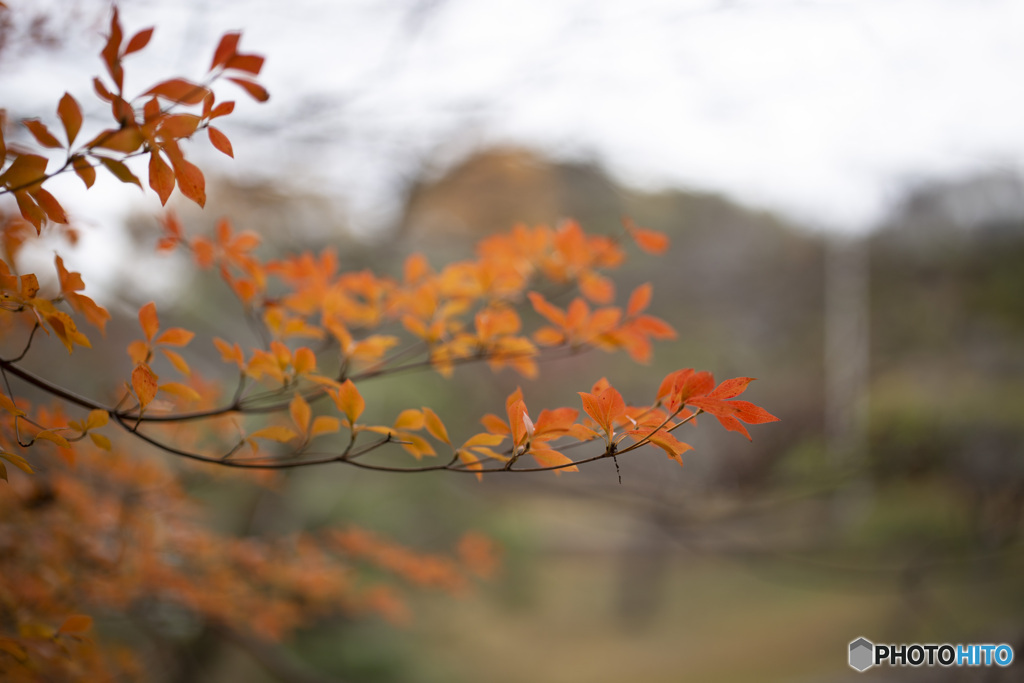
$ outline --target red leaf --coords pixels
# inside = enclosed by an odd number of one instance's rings
[[[176,161],[172,158],[175,176],[181,193],[201,207],[205,205],[206,197],[204,176],[198,167],[184,159]]]
[[[215,106],[210,113],[208,118],[212,120],[212,119],[227,115],[233,112],[235,104],[233,101],[226,101]]]
[[[228,156],[233,158],[233,149],[230,140],[221,131],[211,125],[208,129],[208,133],[210,141],[214,146],[217,149]]]
[[[176,114],[163,117],[159,124],[158,130],[161,136],[165,138],[173,138],[177,139],[189,137],[195,133],[201,121],[197,115],[191,114]]]
[[[159,83],[143,95],[154,95],[168,99],[172,101],[190,105],[200,104],[209,93],[209,88],[182,78],[175,78]]]
[[[175,186],[175,177],[173,172],[169,165],[164,161],[156,149],[150,154],[149,171],[149,183],[151,188],[158,194],[162,205],[165,205]]]
[[[113,102],[116,96],[109,91],[99,78],[94,78],[93,81],[94,88],[98,96],[102,99],[108,102]]]
[[[260,102],[266,102],[269,98],[269,94],[265,88],[254,82],[238,78],[230,77],[227,79],[241,86],[251,97]]]
[[[110,30],[110,34],[106,43],[101,53],[108,70],[120,92],[123,86],[123,71],[120,64],[120,57],[119,52],[120,46],[123,36],[119,20],[117,7],[115,6],[112,14]]]
[[[225,64],[236,53],[241,34],[238,32],[230,32],[223,35],[216,49],[211,65],[210,70],[214,69]]]
[[[151,38],[155,28],[151,27],[140,31],[133,36],[129,41],[127,46],[122,56],[126,56],[142,49],[147,45]]]
[[[264,63],[264,57],[257,55],[246,55],[236,54],[229,58],[225,65],[225,69],[234,69],[246,72],[255,76],[259,74]]]

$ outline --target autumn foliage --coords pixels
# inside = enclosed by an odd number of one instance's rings
[[[3,251],[0,269],[2,348],[0,414],[0,518],[0,670],[5,680],[48,680],[52,676],[98,680],[117,675],[142,676],[132,650],[98,633],[91,619],[130,614],[156,602],[271,641],[328,613],[374,612],[399,622],[407,618],[399,584],[459,592],[496,570],[490,541],[470,534],[447,556],[420,553],[356,528],[274,538],[217,535],[203,523],[202,507],[190,498],[174,460],[263,473],[263,486],[276,486],[268,471],[339,464],[380,471],[469,473],[479,478],[514,472],[575,472],[579,466],[654,446],[677,463],[689,448],[679,430],[702,412],[749,438],[745,425],[775,421],[774,415],[738,397],[752,379],[738,378],[716,383],[710,373],[684,369],[668,374],[641,402],[632,405],[603,377],[579,394],[580,404],[536,410],[520,388],[504,399],[504,412],[481,415],[476,433],[450,433],[443,415],[426,405],[410,405],[390,419],[371,418],[360,388],[380,377],[410,370],[432,370],[448,377],[457,365],[480,364],[534,378],[540,362],[592,350],[623,351],[640,364],[652,357],[652,342],[676,336],[670,324],[646,312],[653,294],[649,283],[621,296],[607,274],[623,263],[631,243],[652,254],[666,250],[667,237],[627,221],[618,235],[593,235],[571,220],[556,226],[521,226],[479,242],[474,258],[435,268],[420,254],[407,258],[400,277],[342,270],[334,251],[278,255],[264,253],[259,236],[221,219],[212,235],[192,234],[172,212],[164,214],[157,250],[188,252],[197,269],[213,269],[236,297],[239,309],[259,325],[266,343],[256,347],[178,327],[149,302],[138,311],[138,337],[123,350],[123,362],[106,368],[107,389],[89,395],[30,368],[32,357],[60,348],[85,364],[104,338],[110,314],[87,294],[87,284],[56,255],[54,278],[20,271],[19,251],[44,233],[74,234],[70,216],[46,186],[57,175],[74,172],[89,189],[100,173],[154,191],[164,205],[175,191],[202,207],[206,197],[204,173],[186,158],[185,147],[204,137],[219,151],[233,156],[232,144],[220,126],[236,104],[218,99],[224,85],[261,102],[269,97],[258,81],[264,57],[242,52],[238,32],[222,36],[205,75],[197,81],[173,76],[134,95],[124,92],[125,67],[147,46],[154,29],[125,34],[115,9],[100,56],[105,74],[92,80],[94,95],[108,104],[113,123],[89,135],[78,98],[65,93],[52,116],[19,122],[35,146],[9,142],[11,126],[0,126]],[[191,369],[196,357],[212,355],[224,364],[219,377],[201,377]],[[384,578],[366,582],[355,569],[373,565]],[[143,455],[146,450],[166,454],[163,460]]]

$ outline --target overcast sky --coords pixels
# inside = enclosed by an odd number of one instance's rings
[[[1024,158],[1024,39],[1024,3],[1014,0],[687,1],[683,0],[179,0],[121,0],[126,31],[157,25],[153,44],[129,63],[129,85],[143,86],[170,70],[198,76],[204,72],[220,33],[243,29],[242,47],[268,56],[263,81],[273,94],[270,104],[245,106],[226,126],[240,158],[224,171],[298,174],[321,183],[353,210],[358,225],[371,227],[395,210],[396,190],[425,162],[444,165],[478,145],[512,142],[531,145],[548,154],[601,161],[622,181],[646,187],[680,186],[725,193],[747,203],[780,210],[812,226],[860,231],[877,219],[908,180],[946,178],[992,168],[1018,170]],[[100,26],[91,25],[57,55],[24,58],[25,69],[0,75],[0,99],[39,104],[48,113],[66,87],[83,100],[90,98],[89,78],[99,70]],[[78,0],[86,15],[96,0]],[[38,2],[7,0],[14,7]],[[61,8],[75,2],[48,0]]]

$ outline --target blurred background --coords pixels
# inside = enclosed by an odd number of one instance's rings
[[[263,108],[245,102],[225,131],[235,143],[234,163],[194,145],[211,187],[206,212],[176,205],[191,232],[209,228],[221,214],[263,235],[271,250],[294,251],[336,245],[346,266],[396,273],[407,253],[423,250],[435,267],[468,253],[474,240],[509,227],[575,218],[589,231],[615,233],[623,216],[672,236],[668,255],[635,258],[618,277],[620,293],[653,280],[653,312],[676,326],[680,339],[658,346],[652,365],[638,369],[624,357],[591,354],[549,368],[538,381],[462,367],[451,382],[429,375],[404,376],[366,389],[367,402],[392,415],[411,393],[427,397],[455,433],[466,404],[498,411],[508,391],[521,383],[531,406],[572,404],[576,390],[605,375],[632,402],[650,401],[655,381],[679,366],[760,378],[747,393],[783,421],[752,429],[753,443],[707,422],[684,436],[696,447],[680,469],[657,451],[621,459],[621,485],[610,462],[564,477],[401,477],[324,469],[295,473],[273,505],[281,528],[355,522],[424,548],[476,527],[505,545],[500,576],[466,600],[423,597],[408,628],[369,622],[335,623],[300,634],[292,650],[337,680],[423,682],[858,681],[845,659],[849,641],[1009,643],[1024,654],[1024,305],[1024,140],[1022,5],[1012,2],[729,2],[471,2],[458,0],[157,2],[124,0],[118,4],[127,30],[158,26],[128,83],[140,87],[167,72],[201,75],[221,32],[242,28],[242,47],[269,57],[263,78],[273,97]],[[61,190],[85,226],[81,247],[66,257],[106,306],[131,311],[154,296],[198,327],[230,304],[205,295],[209,283],[176,261],[151,257],[157,200],[111,182],[86,195],[73,178]],[[109,7],[99,1],[10,2],[0,50],[0,93],[11,120],[50,111],[66,88],[87,103]],[[1020,664],[1005,670],[937,669],[871,671],[877,681],[1019,681]],[[227,645],[210,658],[205,680],[262,680],[253,660]],[[230,517],[232,498],[197,490]],[[157,266],[167,278],[138,280]]]

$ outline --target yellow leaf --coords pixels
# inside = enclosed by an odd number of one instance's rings
[[[94,433],[90,433],[89,436],[94,445],[104,450],[110,451],[112,446],[109,438],[101,434]]]
[[[109,415],[106,410],[97,409],[90,412],[85,422],[85,429],[88,430],[105,426],[109,420]]]
[[[175,382],[169,382],[159,386],[159,390],[189,400],[197,401],[201,399],[200,394],[193,388],[181,383]]]
[[[33,470],[26,460],[22,456],[6,452],[0,452],[0,458],[7,460],[27,474],[33,474]]]
[[[292,429],[282,426],[268,426],[250,434],[248,438],[261,438],[285,443],[293,439],[298,435]]]
[[[17,408],[14,402],[9,398],[6,395],[0,394],[0,408],[13,415],[18,416],[23,416],[25,413]]]
[[[63,448],[68,448],[71,446],[64,437],[50,430],[43,430],[36,434],[35,438],[49,441]]]

